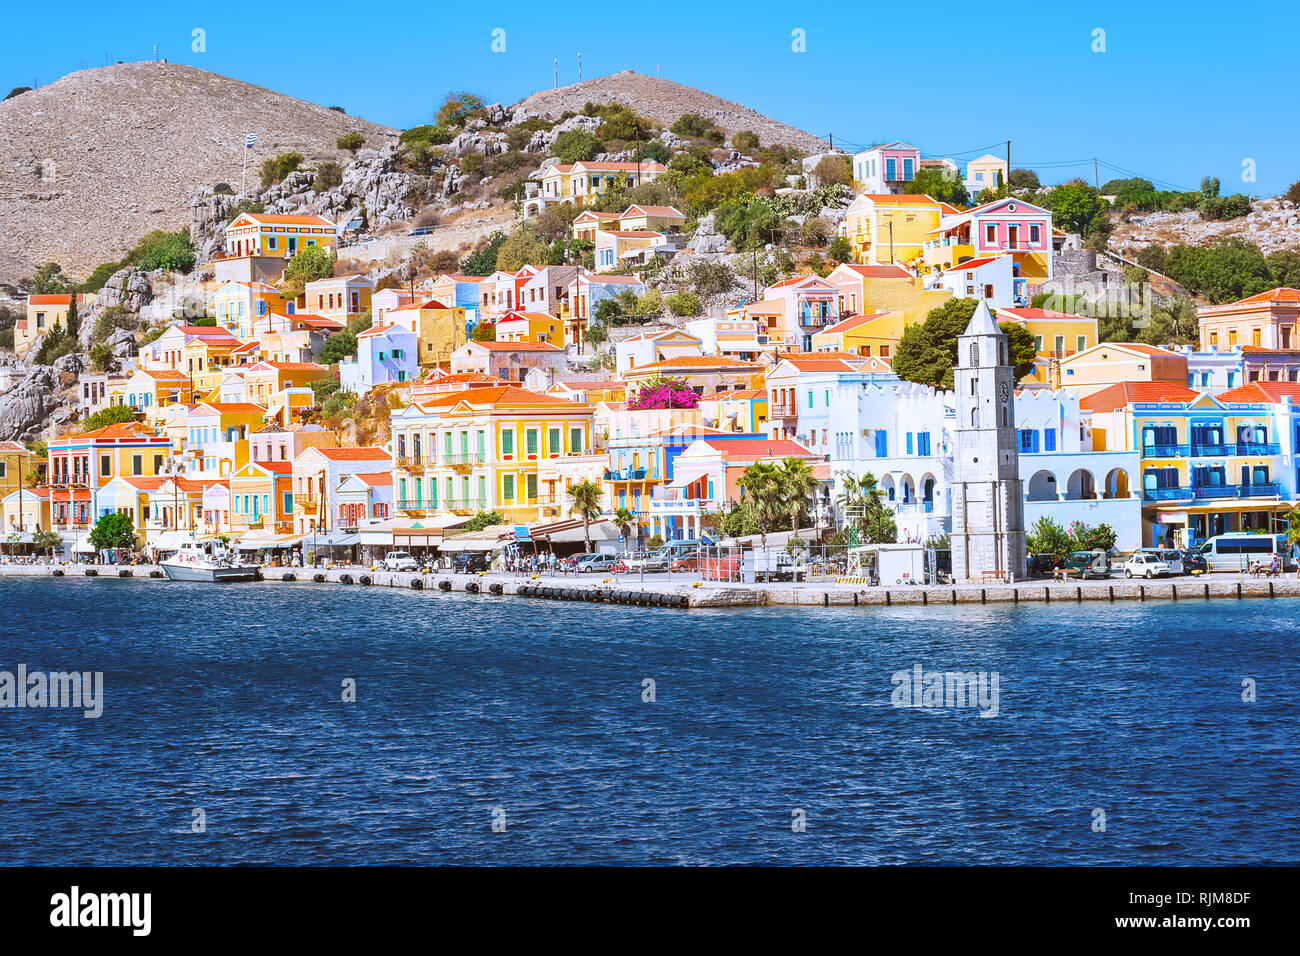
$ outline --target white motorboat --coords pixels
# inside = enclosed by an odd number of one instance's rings
[[[184,543],[176,554],[159,563],[171,581],[219,582],[249,581],[258,579],[260,566],[241,564],[226,550],[212,542],[189,541]]]

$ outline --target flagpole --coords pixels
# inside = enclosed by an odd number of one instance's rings
[[[245,186],[247,153],[248,145],[246,132],[244,139],[243,160],[241,171],[241,188],[240,192],[241,196],[244,194]]]

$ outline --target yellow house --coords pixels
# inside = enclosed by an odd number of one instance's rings
[[[448,365],[453,350],[465,344],[467,337],[465,329],[465,307],[450,308],[437,300],[429,299],[398,306],[387,310],[385,320],[389,324],[400,326],[415,334],[418,340],[419,366],[424,367]]]
[[[55,502],[68,500],[64,492],[79,489],[98,489],[118,476],[137,477],[150,477],[162,475],[171,450],[169,439],[138,423],[112,425],[83,433],[66,435],[49,441],[50,468],[46,483],[53,489]]]
[[[753,434],[765,434],[768,417],[768,396],[765,388],[717,392],[709,399],[702,401],[700,406],[705,422],[716,422],[718,428],[724,431]]]
[[[582,161],[574,164],[552,164],[542,170],[542,195],[548,199],[567,199],[580,206],[590,204],[620,183],[625,190],[654,180],[667,171],[667,167],[655,161],[631,162]]]
[[[331,373],[327,367],[311,362],[285,362],[261,361],[241,369],[244,383],[244,397],[246,401],[265,406],[276,394],[286,388],[310,387],[311,382],[330,377]]]
[[[288,534],[293,531],[292,461],[248,461],[229,475],[230,503],[230,528],[236,534],[252,531],[260,531]]]
[[[573,238],[577,240],[595,241],[597,231],[604,229],[615,229],[620,228],[620,214],[609,212],[601,212],[593,210],[584,210],[576,216],[572,224]]]
[[[177,403],[190,404],[193,400],[193,382],[186,372],[166,369],[151,370],[138,368],[122,382],[111,385],[108,390],[108,404],[113,405],[125,405],[143,413],[147,421],[160,423],[164,420],[166,407]]]
[[[398,511],[411,516],[441,511],[470,514],[483,510],[496,510],[512,524],[538,520],[542,508],[563,502],[564,488],[542,488],[539,479],[539,463],[591,454],[592,406],[511,386],[497,386],[444,394],[393,412],[391,421],[396,463],[393,473]]]
[[[262,282],[229,281],[221,285],[213,295],[217,325],[243,341],[251,337],[254,320],[272,313],[291,313],[297,310],[293,299],[286,299],[275,287]]]
[[[512,311],[496,322],[495,336],[497,342],[546,342],[561,348],[565,347],[565,322],[557,317],[545,312]]]
[[[21,443],[14,441],[0,441],[0,499],[28,485],[27,477],[40,459]]]
[[[902,313],[904,324],[909,325],[923,320],[932,309],[940,307],[953,297],[949,289],[924,289],[922,280],[900,266],[892,265],[864,265],[844,262],[827,276],[827,280],[837,287],[837,302],[839,315],[874,313],[884,311],[898,311]]]
[[[1034,371],[1021,382],[1025,385],[1040,385],[1056,388],[1076,383],[1062,380],[1061,363],[1069,357],[1092,348],[1099,341],[1096,317],[1083,316],[1031,308],[1003,308],[997,310],[998,321],[1015,323],[1024,327],[1034,336],[1035,364]]]
[[[363,275],[354,275],[326,278],[306,283],[304,289],[306,304],[305,309],[312,314],[344,323],[354,318],[358,318],[372,307],[373,283]]]
[[[1183,354],[1159,347],[1136,343],[1107,342],[1094,345],[1066,356],[1059,361],[1060,385],[1076,389],[1082,399],[1106,388],[1122,384],[1160,383],[1163,387],[1186,386],[1188,381],[1187,357]]]
[[[674,207],[632,204],[620,215],[618,229],[626,231],[651,231],[662,232],[680,229],[685,221],[685,215]]]
[[[230,222],[226,231],[226,256],[231,257],[253,256],[289,259],[306,248],[322,246],[333,250],[338,244],[337,225],[329,220],[315,215],[288,215],[257,213],[243,213]]]
[[[17,320],[14,331],[14,351],[21,356],[28,351],[37,338],[50,332],[56,324],[66,328],[67,314],[71,305],[71,294],[39,294],[28,296],[25,319]],[[79,316],[94,302],[95,295],[77,294],[77,300]]]
[[[812,352],[847,353],[857,355],[891,358],[905,328],[904,315],[899,309],[853,316],[812,335]]]
[[[0,495],[0,540],[14,534],[28,535],[37,530],[52,530],[51,489],[41,486],[16,490],[6,495]]]
[[[943,216],[960,213],[957,208],[923,194],[860,194],[851,203],[839,228],[839,234],[848,239],[855,261],[867,265],[906,265],[917,263],[923,258],[925,241],[932,238],[930,233],[940,225]]]

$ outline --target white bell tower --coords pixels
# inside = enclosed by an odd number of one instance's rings
[[[1008,353],[1007,336],[1000,331],[986,302],[980,301],[964,333],[958,337],[958,362],[954,374],[956,409],[951,541],[954,580],[977,584],[993,573],[1005,581],[1025,575],[1025,532],[1014,413],[1014,369]]]

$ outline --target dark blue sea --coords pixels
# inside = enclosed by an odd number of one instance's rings
[[[1300,600],[962,607],[680,611],[313,584],[207,585],[118,580],[0,578],[0,669],[103,671],[104,711],[98,720],[70,710],[0,709],[0,860],[10,864],[1240,864],[1300,862],[1300,702],[1296,620]],[[998,673],[998,716],[971,707],[897,708],[890,676],[920,664],[925,670]],[[1242,701],[1244,679],[1255,681],[1257,700]],[[341,700],[348,679],[356,681],[356,702]]]

